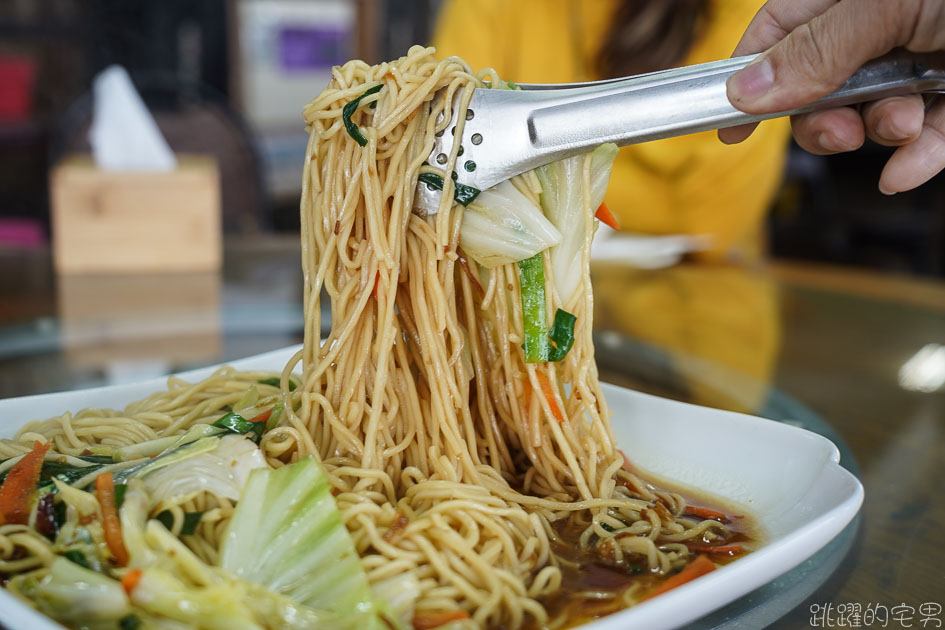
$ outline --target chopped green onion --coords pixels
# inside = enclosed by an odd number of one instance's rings
[[[548,361],[548,344],[546,340],[545,281],[542,254],[538,253],[532,257],[517,262],[520,273],[521,297],[523,312],[524,340],[523,347],[526,362],[533,363]]]
[[[454,182],[454,200],[464,206],[466,206],[474,200],[479,195],[481,191],[473,187]],[[433,173],[423,173],[419,175],[418,180],[438,190],[443,190],[443,178]],[[453,179],[457,175],[453,172]]]
[[[63,553],[63,556],[74,563],[87,569],[91,568],[87,558],[83,552],[74,549],[70,549]]]
[[[356,124],[351,119],[351,117],[357,109],[362,99],[370,95],[377,93],[383,86],[379,84],[367,90],[357,98],[351,101],[344,106],[342,112],[342,118],[348,134],[361,146],[366,146],[367,141]]]
[[[281,387],[281,377],[269,377],[271,378],[262,379],[258,381],[258,383],[272,386],[277,387]],[[293,378],[289,378],[289,392],[296,390],[297,385]]]
[[[194,534],[198,525],[201,520],[204,513],[202,510],[197,512],[185,512],[182,526],[179,535],[190,535]],[[174,519],[172,513],[168,510],[162,510],[155,518],[165,526],[170,531],[173,525]]]
[[[127,484],[115,484],[114,489],[114,494],[115,498],[116,508],[121,508],[127,488]]]
[[[137,630],[141,625],[141,620],[136,614],[129,614],[119,619],[118,624],[119,630]]]
[[[574,328],[576,320],[576,316],[561,309],[557,309],[555,315],[551,331],[549,335],[549,360],[554,362],[561,361],[567,355],[574,343]]]
[[[223,416],[212,424],[213,426],[225,429],[233,433],[244,435],[248,433],[253,433],[257,439],[261,437],[265,429],[265,423],[261,422],[250,422],[238,414],[231,412]]]
[[[530,258],[518,261],[520,273],[521,296],[523,311],[524,340],[523,347],[526,362],[532,363],[550,361],[555,362],[563,360],[574,344],[574,328],[577,316],[560,309],[556,311],[550,335],[547,332],[546,326],[544,265],[541,252]]]
[[[283,401],[275,403],[268,419],[265,424],[265,430],[268,431],[273,429],[279,424],[284,407]]]

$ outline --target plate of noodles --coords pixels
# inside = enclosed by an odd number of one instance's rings
[[[726,515],[739,531],[740,545],[753,550],[731,560],[698,580],[623,610],[619,601],[601,601],[600,593],[613,593],[626,585],[611,583],[615,577],[596,566],[592,578],[599,591],[582,599],[570,592],[568,614],[579,623],[589,620],[581,614],[598,615],[614,606],[618,609],[585,627],[599,629],[633,627],[674,628],[710,612],[773,579],[804,561],[838,534],[855,515],[862,500],[862,488],[856,479],[838,465],[838,452],[829,440],[804,430],[774,421],[681,403],[606,384],[602,387],[614,413],[613,428],[619,446],[638,472],[657,487],[669,485],[682,496],[700,505],[695,511],[707,517],[712,509]],[[167,379],[152,379],[143,383],[0,400],[0,417],[5,418],[0,437],[11,438],[18,430],[16,418],[55,417],[65,409],[102,408],[123,409],[168,387]],[[234,362],[228,368],[210,367],[172,377],[171,386],[219,380],[221,374],[265,381],[278,373],[300,348],[288,348]],[[38,630],[60,627],[7,592],[0,590],[0,613],[8,630]],[[202,535],[198,532],[180,537],[185,541]],[[0,535],[13,540],[12,535],[0,528]]]
[[[670,401],[601,383],[594,356],[590,251],[616,147],[604,144],[589,154],[555,162],[483,191],[453,185],[454,168],[477,168],[458,142],[450,152],[428,160],[437,134],[461,135],[472,90],[453,100],[458,88],[515,89],[488,70],[476,73],[457,58],[438,59],[432,49],[415,47],[399,60],[374,66],[355,61],[334,69],[331,84],[303,110],[309,133],[301,204],[305,323],[304,345],[156,381],[0,401],[0,612],[9,629],[73,628],[245,628],[398,629],[679,627],[782,575],[824,546],[855,516],[863,497],[860,482],[838,465],[838,449],[825,438],[785,424]],[[417,182],[441,190],[437,213],[411,212]]]

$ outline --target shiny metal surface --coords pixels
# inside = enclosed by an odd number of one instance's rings
[[[476,89],[461,133],[461,154],[456,161],[456,183],[484,190],[515,175],[559,159],[584,153],[603,143],[611,141],[621,146],[732,126],[838,106],[875,100],[886,96],[945,90],[945,56],[940,53],[920,54],[897,51],[866,64],[838,90],[806,107],[765,115],[748,115],[736,109],[726,97],[726,80],[757,57],[745,56],[622,79],[571,85],[521,85],[521,90]],[[432,165],[442,164],[453,148],[456,115],[435,145],[428,162]],[[429,202],[424,202],[428,215],[436,212]]]

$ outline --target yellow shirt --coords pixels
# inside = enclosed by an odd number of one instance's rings
[[[764,216],[780,181],[787,145],[787,120],[764,122],[748,141],[736,146],[724,146],[712,131],[622,148],[614,165],[606,202],[625,230],[653,234],[711,234],[713,248],[704,258],[758,257]],[[597,49],[607,31],[617,0],[447,0],[440,14],[433,42],[440,56],[457,55],[477,70],[491,66],[505,79],[522,82],[563,83],[600,78],[592,75]],[[707,22],[682,65],[700,63],[728,57],[763,0],[713,0]]]

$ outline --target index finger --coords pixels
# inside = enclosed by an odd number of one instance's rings
[[[836,4],[840,0],[768,0],[752,20],[731,56],[736,57],[765,51],[787,36],[790,32],[799,26],[807,23]]]

